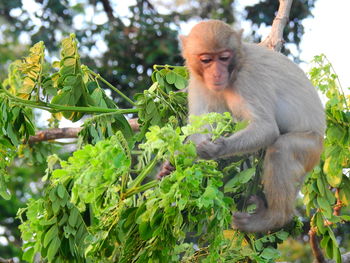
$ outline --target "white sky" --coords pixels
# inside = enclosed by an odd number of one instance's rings
[[[339,0],[335,1],[325,0],[318,0],[315,5],[313,12],[314,17],[304,21],[305,33],[302,38],[301,47],[302,50],[301,57],[306,62],[312,61],[313,56],[323,53],[325,54],[333,65],[344,89],[350,87],[350,16],[350,0]]]

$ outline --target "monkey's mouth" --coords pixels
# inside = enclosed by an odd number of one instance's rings
[[[211,85],[213,90],[218,91],[222,90],[226,87],[226,83],[224,82],[216,82]]]

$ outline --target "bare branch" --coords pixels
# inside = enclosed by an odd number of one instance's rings
[[[271,31],[267,38],[260,43],[260,45],[266,46],[266,47],[275,51],[280,51],[284,43],[283,36],[283,31],[289,19],[289,15],[292,3],[293,0],[279,0],[280,4],[279,7],[278,12],[273,22]]]
[[[328,261],[326,261],[318,242],[316,234],[316,230],[315,228],[311,228],[309,232],[310,241],[310,245],[314,256],[315,258],[315,263],[325,263]]]
[[[52,140],[64,138],[76,138],[81,130],[83,128],[80,127],[76,128],[56,128],[39,131],[35,135],[30,137],[28,141],[30,144],[43,141],[47,141]]]
[[[5,259],[0,257],[0,263],[14,263],[14,260],[12,259]]]
[[[52,140],[66,138],[76,138],[78,137],[78,133],[80,132],[82,128],[78,127],[79,128],[58,128],[50,129],[39,131],[34,136],[30,136],[28,143],[31,143],[30,144],[39,142]],[[135,119],[131,119],[128,121],[133,131],[138,131],[139,129],[138,119],[136,117]]]

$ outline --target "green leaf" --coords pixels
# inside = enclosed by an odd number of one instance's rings
[[[53,202],[55,202],[57,199],[56,192],[56,188],[52,188],[50,191],[49,195],[49,199]]]
[[[177,76],[175,83],[175,87],[180,90],[185,88],[187,83],[187,82],[184,78]]]
[[[3,173],[2,175],[0,170],[0,195],[6,200],[10,200],[11,196],[9,191],[8,190],[6,186],[5,177],[4,179]]]
[[[27,248],[23,254],[22,259],[27,261],[30,262],[34,262],[33,260],[35,251],[34,247],[30,247],[28,250]]]
[[[53,203],[52,201],[52,209],[55,215],[56,214],[57,214],[60,208],[60,200],[56,199]]]
[[[255,247],[257,251],[261,251],[263,248],[263,242],[260,241],[262,240],[256,240],[254,243]]]
[[[263,251],[260,255],[262,258],[270,260],[270,259],[274,259],[279,257],[280,256],[280,252],[276,249],[269,247],[268,247],[263,250]]]
[[[224,188],[224,192],[230,192],[234,191],[236,187],[240,186],[246,183],[250,180],[252,179],[253,175],[255,175],[256,169],[254,168],[250,168],[245,170],[244,170],[235,176],[225,184]]]
[[[287,239],[289,235],[289,233],[285,231],[278,231],[277,233],[276,231],[276,236],[281,240],[283,241]]]
[[[49,248],[48,246],[47,257],[48,261],[52,261],[55,257],[61,244],[61,242],[58,236],[56,236],[52,241],[50,244]]]
[[[329,239],[325,248],[327,257],[332,258],[333,258],[333,243],[331,239]]]
[[[69,225],[71,225],[73,227],[77,224],[79,212],[78,209],[74,208],[70,211],[70,213],[68,221]]]
[[[55,216],[51,217],[53,218],[47,219],[43,219],[40,221],[40,225],[44,225],[43,226],[47,225],[51,225],[56,223],[57,221],[57,217]]]
[[[349,206],[350,204],[350,188],[349,186],[345,188],[339,190],[339,197],[341,201],[345,206]]]
[[[64,213],[58,224],[60,226],[64,225],[67,221],[68,219],[68,214]]]
[[[325,185],[323,181],[323,177],[319,176],[321,177],[317,178],[317,187],[321,196],[324,196],[325,194]]]
[[[58,228],[56,224],[55,224],[46,232],[43,244],[44,249],[46,246],[47,248],[47,246],[51,241],[52,240],[57,236],[58,232]]]
[[[16,135],[14,131],[11,123],[8,123],[6,133],[7,131],[7,135],[11,140],[12,144],[15,146],[17,146],[19,142],[18,141],[17,135]]]
[[[166,81],[170,84],[174,84],[176,80],[176,73],[172,72],[174,71],[169,71],[166,75]]]
[[[153,233],[152,229],[149,224],[149,222],[142,222],[139,226],[140,237],[144,240],[147,240],[151,238]]]
[[[164,85],[164,80],[162,74],[158,72],[156,72],[156,79],[159,85],[163,87]]]
[[[322,248],[326,248],[328,241],[329,243],[330,237],[331,236],[325,235],[324,234],[320,243],[320,244]]]
[[[65,189],[60,183],[57,188],[57,192],[58,196],[62,199],[64,197],[66,189],[65,191]]]
[[[326,227],[324,225],[324,220],[321,213],[319,212],[317,213],[315,218],[317,227],[319,232],[322,234],[324,234],[326,231]]]
[[[322,210],[328,219],[329,218],[332,216],[332,210],[330,205],[325,198],[319,196],[318,198],[317,196],[317,201],[318,205]]]
[[[153,101],[149,100],[147,104],[146,109],[147,114],[153,115],[152,114],[157,111],[157,109],[155,103]]]

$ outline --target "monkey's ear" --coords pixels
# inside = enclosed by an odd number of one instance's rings
[[[188,37],[184,35],[179,35],[180,45],[180,46],[183,51],[186,45],[187,39]]]

